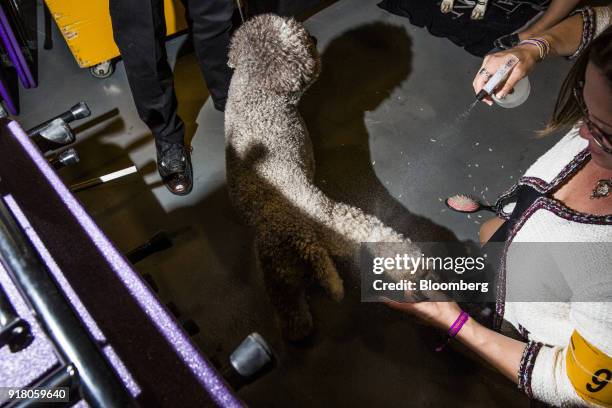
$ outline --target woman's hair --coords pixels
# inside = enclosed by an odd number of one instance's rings
[[[609,27],[586,47],[584,51],[578,56],[574,65],[569,72],[561,87],[552,116],[545,129],[539,132],[540,135],[546,135],[559,129],[574,126],[581,118],[581,111],[573,95],[573,91],[579,82],[584,80],[587,64],[591,62],[602,71],[612,87],[612,26]]]

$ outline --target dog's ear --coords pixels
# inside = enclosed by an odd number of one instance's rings
[[[267,14],[254,17],[237,30],[231,41],[228,60],[229,66],[235,69],[238,75],[248,75],[252,82],[265,89],[275,92],[282,93],[302,91],[312,82],[316,79],[320,69],[320,61],[313,40],[303,26],[294,19],[286,18],[271,14]]]

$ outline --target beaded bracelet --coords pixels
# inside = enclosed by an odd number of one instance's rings
[[[469,318],[469,314],[462,310],[460,314],[454,322],[449,328],[445,337],[445,341],[436,347],[435,352],[439,352],[443,350],[450,339],[454,338],[458,334],[460,330]]]
[[[596,27],[595,20],[595,13],[591,7],[588,6],[583,8],[575,10],[571,15],[576,15],[574,14],[580,13],[583,20],[583,27],[580,45],[576,51],[571,55],[567,59],[571,60],[576,58],[586,47],[592,40],[595,34]]]
[[[533,45],[537,47],[539,52],[539,61],[541,61],[547,57],[550,51],[551,46],[549,42],[545,38],[541,37],[534,37],[521,41],[518,45],[528,44]]]

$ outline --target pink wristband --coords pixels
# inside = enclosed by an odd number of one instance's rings
[[[462,327],[467,321],[469,319],[469,315],[466,311],[462,311],[458,317],[448,330],[448,333],[447,331],[449,337],[454,338],[458,333]]]
[[[469,314],[462,310],[460,314],[454,322],[450,327],[447,332],[445,342],[444,342],[436,347],[436,352],[439,352],[443,350],[450,339],[454,338],[469,318]]]

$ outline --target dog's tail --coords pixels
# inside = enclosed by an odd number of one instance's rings
[[[406,254],[417,257],[420,255],[421,249],[409,239],[385,224],[377,217],[366,213],[360,208],[332,200],[317,188],[313,186],[312,196],[317,198],[309,202],[318,204],[314,206],[309,206],[313,212],[311,216],[318,220],[319,229],[318,234],[332,257],[338,257],[360,263],[361,250],[365,249],[372,255],[379,257],[394,257],[398,254]],[[361,245],[367,243],[388,243],[393,245],[373,245],[363,249]]]
[[[367,214],[359,208],[340,202],[335,202],[329,198],[329,204],[330,208],[329,215],[330,226],[338,233],[356,243],[369,242],[389,242],[398,243],[403,242],[407,239],[401,234],[386,225],[379,219],[375,216]]]
[[[313,195],[318,198],[312,201],[317,203],[316,208],[312,208],[314,212],[313,217],[317,218],[321,227],[319,233],[325,239],[327,247],[333,256],[347,257],[352,256],[354,251],[361,243],[376,242],[402,243],[408,241],[404,236],[386,225],[375,216],[367,214],[360,208],[332,200],[316,187]]]
[[[293,240],[295,248],[300,257],[312,265],[317,281],[324,287],[333,299],[340,299],[342,295],[342,281],[338,274],[332,258],[340,258],[349,262],[359,264],[361,260],[362,250],[366,250],[368,256],[383,257],[394,257],[398,254],[406,254],[417,257],[420,253],[420,249],[408,239],[385,224],[375,216],[367,214],[360,208],[332,200],[314,185],[310,184],[292,195],[292,204],[305,216],[309,219],[309,224],[313,226],[314,236],[310,235],[308,229],[302,229]],[[361,248],[363,243],[392,243],[396,245],[378,245]],[[399,279],[405,276],[408,271],[400,271],[398,276],[392,276],[393,279]]]

